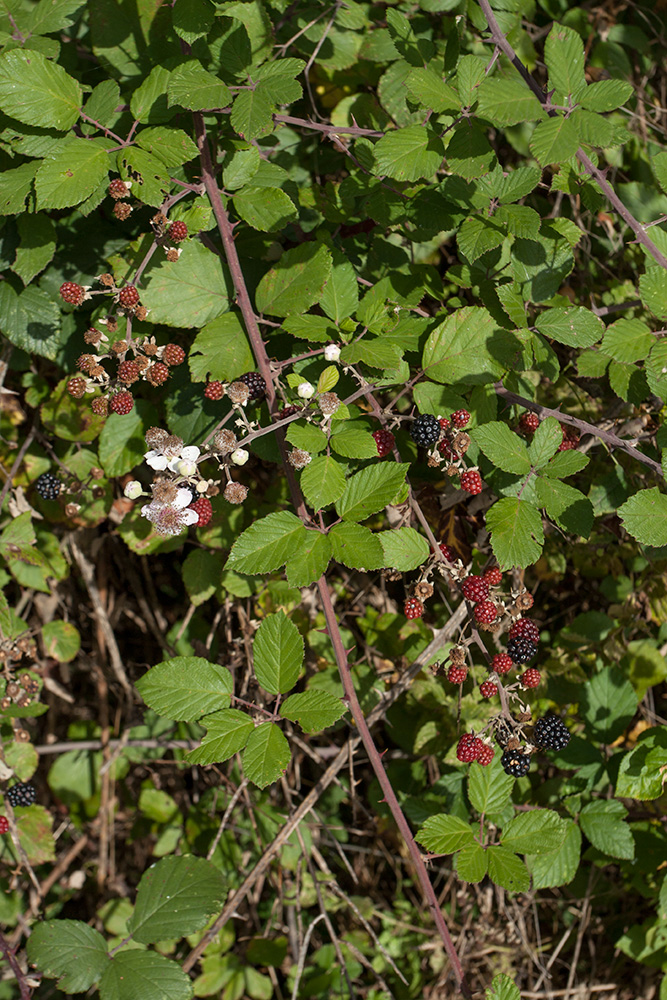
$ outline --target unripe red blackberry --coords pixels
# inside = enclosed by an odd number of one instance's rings
[[[464,579],[461,584],[461,588],[464,596],[467,600],[474,602],[484,601],[489,596],[489,584],[484,578],[478,575],[471,575]]]
[[[185,352],[181,346],[172,343],[170,343],[165,346],[162,356],[162,360],[168,365],[173,367],[182,363],[185,358]]]
[[[76,364],[79,369],[87,373],[100,362],[96,355],[84,353],[77,358]]]
[[[417,619],[422,617],[424,613],[424,607],[421,601],[414,597],[409,597],[404,604],[404,613],[409,620]]]
[[[156,386],[162,385],[170,376],[170,372],[168,366],[161,362],[155,362],[146,369],[145,375],[146,379],[151,385]]]
[[[539,643],[539,629],[535,623],[531,619],[525,618],[520,618],[510,626],[508,635],[510,639],[518,637],[524,637],[535,643]]]
[[[127,360],[122,362],[119,366],[117,375],[119,380],[129,385],[136,381],[139,378],[140,372],[139,366],[136,361],[131,360]]]
[[[103,396],[94,398],[91,402],[91,411],[97,415],[104,416],[108,415],[109,407],[108,399]]]
[[[481,478],[478,470],[469,470],[461,474],[460,480],[461,488],[472,495],[476,495],[482,492],[483,487]]]
[[[519,429],[528,434],[532,434],[536,431],[540,424],[540,420],[537,414],[533,412],[526,412],[521,415],[519,422]]]
[[[442,542],[439,545],[439,549],[447,561],[451,563],[455,563],[455,556],[453,552],[449,546],[446,543]]]
[[[63,300],[69,304],[76,306],[80,305],[83,302],[85,293],[83,287],[76,283],[67,281],[60,286],[60,294]]]
[[[470,413],[464,409],[453,412],[451,419],[452,423],[456,428],[461,429],[467,425],[470,419]]]
[[[188,234],[188,230],[187,226],[183,221],[177,220],[171,224],[167,232],[167,238],[174,243],[180,242],[187,238]]]
[[[475,605],[473,613],[475,620],[481,623],[490,624],[495,621],[498,615],[498,610],[496,605],[490,601],[483,601]]]
[[[447,430],[450,426],[450,420],[445,417],[440,417],[438,422],[442,430]]]
[[[224,386],[222,382],[218,381],[211,381],[206,386],[204,390],[204,395],[207,399],[214,400],[220,400],[224,394]]]
[[[129,191],[124,181],[116,177],[115,179],[111,180],[109,184],[108,191],[109,195],[115,200],[123,199],[129,197]]]
[[[483,745],[479,750],[477,759],[480,765],[487,766],[491,763],[494,758],[495,752],[494,748],[489,744],[481,740],[478,741]]]
[[[502,581],[502,573],[499,567],[490,567],[483,573],[483,579],[486,580],[489,585],[495,587],[500,585]]]
[[[530,668],[521,675],[519,679],[521,687],[526,689],[535,688],[541,683],[541,674],[536,668]]]
[[[493,681],[488,680],[483,682],[480,686],[480,692],[483,698],[488,698],[493,697],[498,691],[498,687]]]
[[[67,382],[67,391],[69,395],[75,398],[80,398],[85,394],[86,384],[84,379],[80,377],[74,377]]]
[[[376,444],[378,455],[381,458],[392,451],[395,446],[395,439],[393,434],[387,429],[381,428],[372,432],[372,436],[374,439]]]
[[[478,744],[483,742],[472,734],[465,733],[460,738],[457,747],[456,755],[458,760],[465,763],[469,763],[478,758],[481,748]]]
[[[188,509],[195,511],[198,516],[198,521],[195,527],[202,527],[209,523],[212,517],[212,506],[209,499],[205,497],[202,497],[190,505]]]
[[[450,442],[444,438],[443,440],[439,441],[437,445],[437,449],[440,455],[442,455],[446,459],[450,460],[453,458],[453,454]]]
[[[578,432],[575,428],[561,424],[561,428],[563,433],[563,437],[561,443],[557,449],[559,452],[569,450],[575,449],[579,443],[580,437]]]
[[[133,409],[134,403],[134,399],[130,392],[122,390],[124,391],[116,393],[111,399],[109,403],[109,410],[113,413],[121,415],[127,414]]]
[[[439,439],[441,432],[440,424],[437,418],[431,414],[420,414],[413,422],[410,428],[410,435],[413,440],[418,446],[427,448],[434,444]]]
[[[492,665],[492,669],[497,673],[501,675],[505,674],[511,670],[514,665],[514,661],[506,654],[497,654],[493,656]]]
[[[448,681],[454,684],[460,685],[466,680],[468,672],[467,668],[464,666],[452,665],[448,668],[447,677]]]
[[[118,302],[123,308],[129,310],[134,309],[139,302],[139,295],[138,291],[134,285],[128,284],[121,289],[118,294]]]
[[[0,835],[6,834],[9,830],[9,822],[5,816],[0,816]]]

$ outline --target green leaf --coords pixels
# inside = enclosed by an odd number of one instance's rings
[[[289,57],[265,63],[261,66],[256,76],[260,88],[274,104],[290,104],[299,100],[303,94],[303,90],[301,86],[294,78],[304,70],[306,64],[303,60]]]
[[[504,471],[518,475],[526,475],[532,468],[526,443],[503,422],[490,422],[472,430],[471,436],[475,442],[496,467]]]
[[[615,793],[617,797],[630,798],[641,800],[654,799],[663,794],[667,764],[667,726],[656,726],[642,733],[635,748],[624,755],[620,766]]]
[[[383,368],[396,368],[401,360],[401,351],[397,344],[383,342],[381,338],[367,337],[343,348],[340,357],[341,363],[348,364],[354,364],[360,361],[372,367]]]
[[[198,156],[198,148],[183,129],[171,127],[158,126],[145,128],[137,133],[137,144],[151,154],[159,158],[168,168],[173,169],[189,162]]]
[[[271,232],[283,229],[291,222],[295,221],[298,216],[297,209],[288,195],[279,188],[266,187],[258,188],[250,186],[246,186],[233,197],[234,207],[238,215],[253,228],[265,232]]]
[[[254,729],[249,738],[242,756],[243,771],[247,779],[260,788],[263,788],[275,781],[283,774],[289,764],[291,756],[289,744],[281,731],[274,723],[266,722]]]
[[[493,505],[486,513],[486,525],[491,534],[492,547],[500,568],[504,570],[513,566],[525,567],[536,562],[540,556],[544,542],[542,521],[539,511],[531,503],[515,498],[503,498]]]
[[[306,541],[307,531],[298,517],[288,511],[274,512],[250,525],[234,542],[226,566],[241,573],[256,574],[272,572],[284,564],[290,557]]]
[[[575,123],[572,118],[555,117],[539,123],[534,130],[530,142],[530,150],[541,165],[547,166],[553,163],[561,163],[575,155],[580,145],[579,133]]]
[[[377,534],[373,533],[369,528],[353,523],[336,524],[328,533],[332,544],[332,552],[333,558],[348,568],[370,571],[384,566],[384,556],[383,549]]]
[[[566,833],[566,823],[556,812],[546,809],[537,809],[518,814],[504,827],[501,838],[503,846],[513,852],[538,855],[556,851],[562,846]]]
[[[136,941],[146,944],[173,939],[177,940],[202,928],[206,923],[210,915],[219,910],[226,896],[226,886],[222,874],[217,867],[202,858],[187,856],[165,858],[150,867],[143,875],[139,884],[134,911],[128,922],[128,931]]]
[[[547,467],[543,470],[543,474],[555,478],[565,478],[578,472],[585,468],[589,461],[587,456],[575,450],[569,450],[569,451],[558,453],[551,459]]]
[[[652,349],[649,357],[645,364],[645,371],[648,383],[652,392],[661,397],[665,401],[667,401],[667,341],[662,338]]]
[[[584,46],[581,36],[574,30],[554,22],[545,43],[545,61],[547,66],[549,82],[549,89],[555,92],[554,103],[563,104],[569,95],[577,99],[580,93],[586,89],[586,83],[584,71]]]
[[[34,49],[18,48],[5,51],[0,58],[0,109],[10,116],[26,124],[67,131],[77,122],[82,102],[81,86],[59,65],[47,59]]]
[[[127,176],[132,183],[132,195],[147,204],[158,208],[171,188],[171,183],[168,169],[161,159],[148,153],[137,146],[130,146],[118,152],[118,169],[122,176]],[[157,268],[149,266],[149,272]],[[186,243],[184,250],[188,247]]]
[[[537,97],[523,81],[516,76],[508,77],[494,76],[485,78],[475,92],[479,100],[478,113],[482,118],[486,118],[494,124],[502,126],[509,126],[545,118],[546,112]]]
[[[332,264],[331,254],[325,245],[312,242],[306,242],[293,249],[286,251],[275,266],[260,280],[256,293],[256,305],[259,312],[279,316],[286,316],[292,313],[304,312],[311,306],[318,302],[331,272]]]
[[[462,881],[470,883],[478,883],[484,878],[488,870],[488,853],[480,844],[475,841],[468,844],[456,855],[455,866],[458,876]]]
[[[193,764],[204,765],[224,762],[244,748],[254,727],[252,719],[244,712],[234,709],[224,709],[206,716],[199,723],[207,728],[206,734],[202,739],[200,746],[190,751],[186,755],[188,761]]]
[[[548,417],[539,425],[528,448],[529,459],[536,469],[542,469],[555,454],[562,441],[562,430],[557,420],[552,417]],[[560,454],[572,454],[570,452]]]
[[[488,870],[489,876],[494,883],[511,892],[526,892],[530,886],[530,877],[524,863],[516,854],[502,846],[492,846],[487,849],[488,861]]]
[[[52,831],[52,815],[41,805],[34,804],[29,807],[18,807],[15,812],[20,843],[31,864],[35,866],[55,861],[55,843]],[[14,858],[13,843],[5,842],[5,848],[9,848],[10,857]],[[0,854],[3,847],[0,843]],[[27,711],[34,706],[29,706]]]
[[[535,210],[523,205],[500,205],[494,216],[494,221],[500,225],[505,226],[510,234],[519,238],[538,239],[541,225],[541,218]],[[526,322],[523,316],[521,326]]]
[[[625,529],[643,545],[662,546],[667,544],[667,496],[659,491],[658,487],[642,490],[630,498],[617,510]]]
[[[468,794],[473,808],[480,813],[496,813],[502,810],[510,800],[514,783],[512,776],[505,773],[500,764],[500,756],[496,753],[490,765],[483,767],[476,761],[470,767],[468,778]]]
[[[274,104],[269,95],[258,86],[253,89],[242,91],[235,97],[230,118],[231,126],[239,135],[248,140],[260,138],[272,132],[274,127],[273,118]]]
[[[11,170],[4,170],[0,175],[0,216],[11,215],[18,215],[24,210],[26,199],[31,191],[36,170],[39,164],[34,162],[29,162]]]
[[[144,124],[160,124],[173,118],[176,113],[177,109],[169,108],[167,100],[167,91],[170,74],[168,70],[160,65],[155,65],[133,93],[130,102],[130,110],[135,119]]]
[[[400,181],[413,181],[423,178],[432,178],[441,166],[445,153],[443,142],[432,130],[420,125],[413,125],[388,132],[374,146],[375,170],[377,174],[387,176]]]
[[[624,730],[635,714],[637,707],[637,697],[631,684],[617,666],[606,667],[582,685],[580,697],[580,713],[587,723],[587,727],[593,738],[608,743],[613,742]]]
[[[609,112],[624,105],[634,93],[634,86],[629,82],[617,79],[607,79],[592,83],[583,90],[578,96],[578,102],[586,109],[593,112]]]
[[[521,1000],[520,993],[518,988],[506,974],[498,974],[492,981],[491,987],[486,989],[485,994],[485,1000]]]
[[[297,553],[287,561],[285,569],[288,583],[296,588],[309,586],[324,575],[331,557],[331,543],[328,536],[315,530],[309,530],[306,539]]]
[[[181,572],[184,585],[191,603],[198,606],[206,602],[215,592],[220,582],[221,572],[221,555],[202,549],[193,549],[188,554],[183,563]]]
[[[649,267],[639,280],[639,292],[644,305],[656,316],[661,319],[667,319],[667,290],[664,279],[664,269],[657,267]]]
[[[468,179],[472,179],[484,176],[491,171],[496,163],[496,157],[484,130],[480,126],[472,123],[469,119],[454,129],[446,149],[446,160],[448,168],[452,173]]]
[[[505,234],[495,221],[479,216],[467,218],[461,225],[457,234],[457,243],[459,252],[469,263],[473,263],[485,253],[501,245],[505,238]]]
[[[99,446],[100,463],[108,477],[120,476],[132,470],[141,461],[146,450],[145,433],[146,426],[152,415],[153,409],[149,404],[142,400],[136,402],[132,411],[128,414],[111,414],[107,419],[100,435]]]
[[[56,232],[53,223],[49,217],[41,214],[19,215],[17,222],[20,243],[16,252],[16,259],[11,269],[22,279],[24,285],[28,285],[36,275],[40,273],[52,260],[56,246]]]
[[[358,284],[354,268],[347,258],[338,250],[332,250],[332,257],[333,264],[330,276],[324,288],[319,304],[325,315],[339,325],[343,320],[353,315],[358,305],[359,299]]]
[[[572,347],[583,348],[590,347],[601,339],[605,331],[603,322],[589,310],[583,307],[549,308],[539,316],[535,324],[540,333],[558,342]]]
[[[436,854],[453,854],[474,841],[475,832],[472,827],[458,816],[442,814],[429,817],[417,832],[416,839],[429,851]]]
[[[635,855],[635,846],[633,834],[626,822],[627,811],[624,805],[616,799],[591,801],[582,809],[579,819],[582,831],[594,847],[612,857],[632,860]]]
[[[298,679],[303,662],[304,652],[304,643],[297,626],[281,611],[265,618],[257,631],[253,645],[254,670],[258,682],[264,690],[275,695],[290,691]]]
[[[335,364],[330,365],[323,369],[319,376],[317,384],[317,393],[326,393],[333,389],[338,383],[340,376],[339,370]]]
[[[230,103],[231,97],[229,89],[218,77],[204,69],[197,61],[191,61],[180,66],[173,70],[169,78],[167,93],[170,105],[177,104],[184,108],[195,111],[207,109],[226,107]]]
[[[347,458],[362,459],[377,458],[377,445],[370,431],[364,426],[357,426],[354,421],[343,421],[336,427],[330,438],[330,444],[333,451],[342,456]]]
[[[44,5],[38,4],[30,10],[28,22],[29,33],[33,35],[42,35],[68,28],[73,23],[76,15],[84,4],[84,0],[52,0],[49,4]]]
[[[375,537],[379,538],[384,552],[384,566],[403,572],[415,569],[428,559],[431,551],[428,541],[413,528],[408,526],[404,526],[386,531],[379,532]]]
[[[462,382],[469,384],[481,384],[500,378],[506,368],[497,360],[498,347],[502,347],[502,337],[494,319],[484,307],[464,307],[453,312],[430,333],[424,347],[422,364],[428,378],[436,382],[447,384]],[[511,363],[508,357],[507,367]]]
[[[632,319],[622,318],[607,327],[602,341],[601,348],[604,353],[613,357],[616,361],[625,363],[638,361],[646,358],[655,342],[655,338],[647,325],[639,319]]]
[[[581,537],[589,538],[594,519],[594,511],[591,501],[578,490],[554,478],[538,478],[536,485],[536,494],[539,502],[545,509],[547,515],[565,530]]]
[[[204,382],[208,375],[211,380],[232,381],[242,374],[254,368],[254,358],[240,316],[233,311],[218,317],[205,325],[196,336],[189,350],[188,364],[193,382]]]
[[[45,976],[58,979],[58,988],[65,993],[85,993],[99,979],[109,964],[106,941],[100,933],[81,921],[65,919],[38,922],[34,927],[26,944],[28,959]]]
[[[36,354],[51,360],[55,360],[60,342],[60,312],[55,302],[43,291],[35,285],[30,285],[19,294],[5,281],[0,284],[0,328],[7,340],[29,354]]]
[[[71,623],[63,621],[53,621],[45,624],[42,628],[42,637],[45,654],[61,662],[70,662],[77,654],[81,645],[81,636],[76,627]]]
[[[581,833],[576,823],[572,819],[563,819],[566,828],[565,839],[558,849],[549,853],[537,855],[527,855],[525,859],[532,876],[534,889],[556,887],[570,883],[576,875],[579,868],[581,841]]]
[[[280,709],[281,716],[299,724],[304,731],[309,733],[321,731],[331,726],[348,711],[346,704],[330,691],[313,689],[301,693],[290,695],[283,703]]]
[[[108,178],[109,160],[103,141],[73,137],[59,147],[55,156],[44,159],[35,176],[35,183],[38,209],[59,209],[79,204],[95,192],[102,183]]]
[[[316,454],[324,450],[327,446],[327,437],[320,428],[307,423],[303,424],[297,423],[293,423],[288,426],[286,437],[289,443],[295,446],[295,448],[302,449],[312,454]]]
[[[177,963],[160,954],[142,950],[122,950],[114,956],[99,984],[100,1000],[135,1000],[139,997],[143,1000],[189,1000],[193,995],[192,981]]]
[[[458,111],[461,107],[461,101],[456,92],[442,80],[438,74],[427,68],[415,68],[410,73],[406,82],[407,88],[414,99],[428,110],[438,113],[448,110]]]
[[[200,657],[190,656],[179,656],[156,665],[140,678],[136,686],[144,701],[158,714],[174,720],[193,721],[214,710],[217,706],[228,707],[233,687],[232,676],[227,668],[213,664]]]
[[[216,17],[216,8],[207,0],[181,0],[173,7],[172,18],[173,28],[177,35],[185,42],[190,45],[198,39],[206,36],[210,32]]]
[[[200,328],[229,309],[229,293],[232,287],[227,267],[216,255],[197,241],[191,240],[184,244],[181,255],[177,261],[164,261],[150,271],[146,287],[141,293],[141,303],[149,309],[151,321],[173,327]]]
[[[405,477],[409,464],[386,464],[374,465],[361,470],[347,480],[343,494],[336,504],[336,512],[344,521],[361,521],[388,505],[405,482]]]

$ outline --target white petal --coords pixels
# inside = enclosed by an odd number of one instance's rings
[[[187,509],[183,511],[182,517],[185,524],[190,525],[196,524],[199,520],[199,516],[196,511]]]
[[[195,446],[186,446],[182,448],[181,455],[182,458],[189,461],[195,461],[199,457],[200,453],[199,447]]]
[[[148,453],[144,456],[148,466],[157,471],[164,471],[167,467],[167,460],[165,456],[153,451]]]
[[[192,476],[196,473],[197,467],[195,462],[182,459],[180,459],[177,466],[177,472],[181,475],[188,477]]]
[[[166,467],[173,472],[178,472],[178,466],[181,461],[180,456],[176,456],[178,457],[173,458],[168,462]]]
[[[177,491],[176,497],[172,503],[172,506],[178,509],[182,509],[188,507],[192,502],[192,495],[188,489],[182,488]]]
[[[147,519],[152,522],[154,519],[156,512],[156,507],[152,504],[146,504],[141,509],[141,514]]]

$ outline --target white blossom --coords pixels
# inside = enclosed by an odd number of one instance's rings
[[[330,344],[325,347],[324,352],[324,358],[328,361],[336,362],[340,359],[341,350],[339,346],[334,344]]]
[[[157,471],[164,471],[167,467],[167,458],[159,450],[152,450],[144,454],[144,458],[149,467]]]
[[[297,388],[297,392],[300,398],[307,399],[311,398],[315,393],[315,387],[309,382],[304,382],[299,384]]]

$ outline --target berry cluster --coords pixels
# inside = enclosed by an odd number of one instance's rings
[[[372,434],[376,444],[378,455],[381,458],[390,453],[395,448],[395,440],[394,435],[388,430],[383,428],[375,430]]]
[[[48,472],[40,475],[35,482],[35,490],[42,499],[47,500],[55,500],[59,496],[62,486],[61,480],[53,473]]]
[[[23,807],[27,807],[35,803],[36,793],[34,786],[28,783],[18,782],[9,788],[5,793],[6,800],[12,808]]]
[[[491,745],[473,734],[465,733],[459,738],[456,754],[458,760],[465,763],[469,763],[476,760],[483,766],[488,766],[494,758],[495,752]]]

